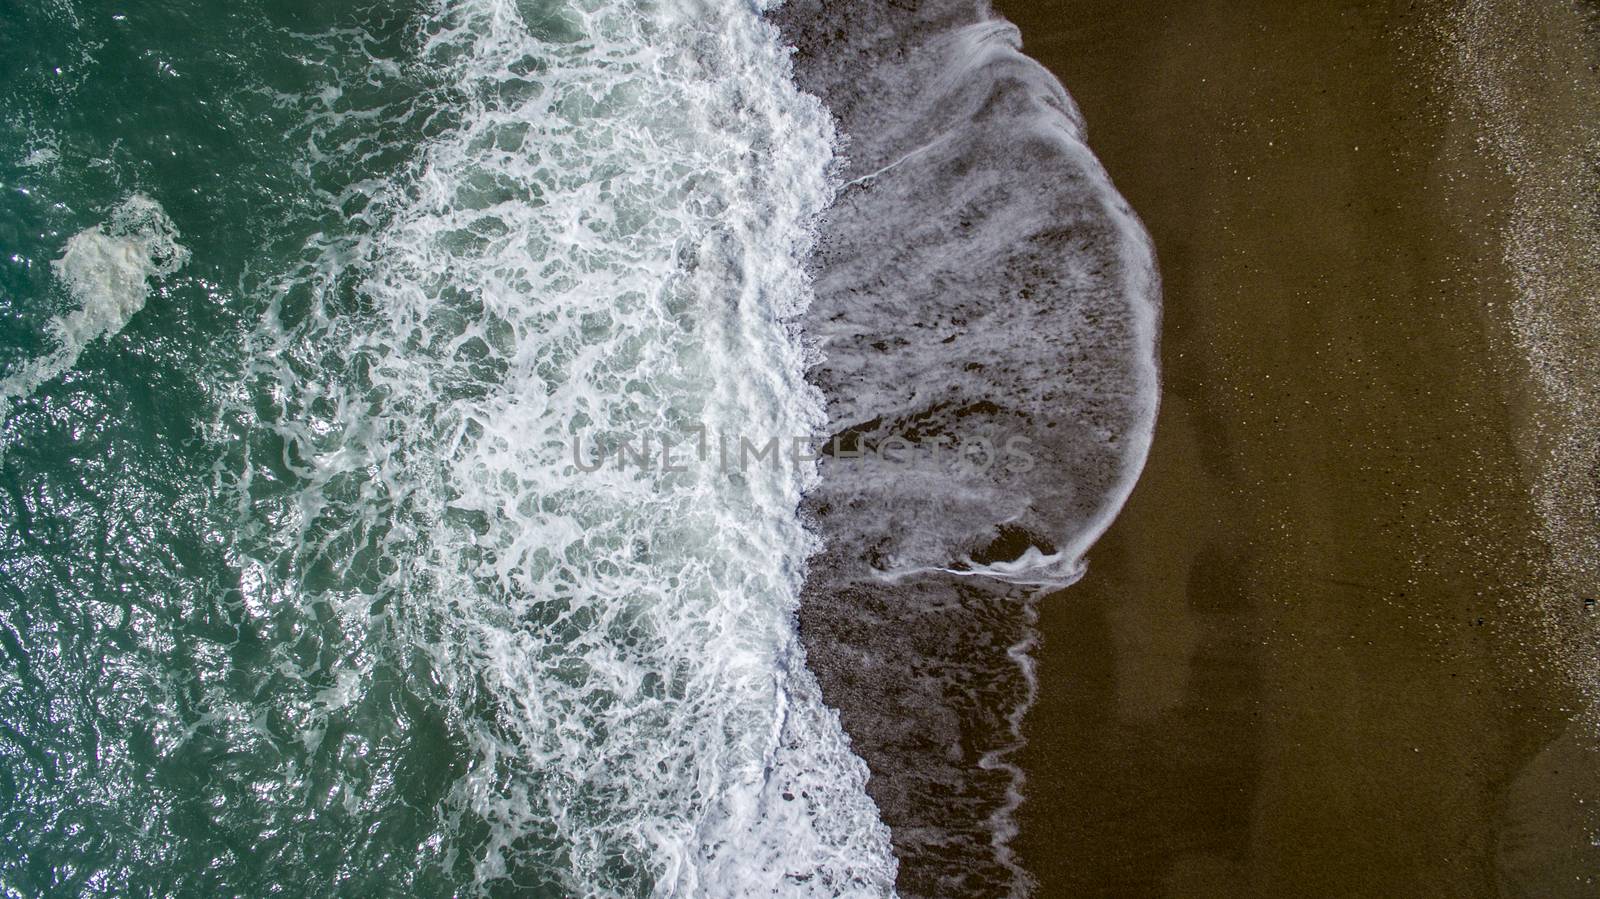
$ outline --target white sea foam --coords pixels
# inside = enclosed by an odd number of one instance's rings
[[[31,149],[21,162],[24,167],[38,169],[47,168],[54,165],[58,161],[59,155],[54,146],[44,145]]]
[[[381,704],[374,660],[382,639],[397,639],[446,696],[471,761],[449,790],[450,822],[430,845],[441,865],[457,871],[464,841],[471,892],[507,885],[584,896],[888,895],[896,867],[857,759],[804,664],[794,618],[803,563],[813,543],[795,513],[809,471],[759,469],[739,478],[712,471],[579,470],[569,445],[702,425],[716,432],[805,433],[821,424],[820,400],[803,379],[803,354],[790,323],[811,295],[803,270],[811,219],[829,200],[830,121],[817,102],[793,88],[786,53],[752,4],[688,0],[658,5],[452,0],[441,5],[426,37],[428,62],[449,73],[443,92],[457,123],[429,144],[405,185],[358,188],[376,231],[344,241],[318,235],[254,337],[252,382],[233,413],[257,421],[237,490],[242,514],[261,524],[256,559],[243,559],[245,606],[261,616],[283,602],[332,609],[351,640],[333,689],[308,715],[308,740],[320,741],[326,716]],[[354,808],[376,800],[336,785]]]
[[[145,305],[153,279],[172,275],[188,261],[189,251],[178,242],[178,231],[157,201],[137,192],[113,210],[106,222],[83,230],[69,239],[60,258],[54,261],[53,270],[78,305],[76,309],[52,321],[47,329],[58,344],[54,351],[25,365],[22,369],[0,382],[0,416],[6,413],[15,400],[28,396],[41,385],[71,369],[90,342],[119,333]]]

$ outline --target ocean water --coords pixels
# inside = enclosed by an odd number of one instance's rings
[[[809,671],[794,621],[807,557],[818,545],[797,511],[816,466],[592,468],[571,449],[699,428],[763,435],[815,432],[827,420],[796,322],[813,297],[804,261],[835,188],[831,117],[795,85],[779,35],[751,3],[486,0],[364,3],[45,0],[0,3],[0,825],[0,889],[8,895],[498,895],[543,896],[888,895],[897,866],[859,759]]]

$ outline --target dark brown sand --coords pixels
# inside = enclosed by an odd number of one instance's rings
[[[1551,648],[1565,628],[1585,627],[1582,598],[1551,576],[1523,434],[1532,401],[1504,319],[1513,291],[1500,242],[1513,189],[1462,117],[1439,71],[1448,47],[1431,3],[1121,0],[1014,0],[1000,10],[1021,28],[1026,50],[1057,73],[1083,109],[1091,144],[1153,235],[1165,276],[1164,405],[1149,466],[1123,516],[1092,553],[1086,580],[1042,604],[1038,702],[1027,721],[1027,793],[1017,845],[1043,896],[1600,896],[1600,867],[1586,810],[1600,805],[1600,762],[1567,657]]]

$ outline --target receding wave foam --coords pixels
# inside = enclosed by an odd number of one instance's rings
[[[448,73],[439,95],[459,121],[428,144],[404,184],[355,187],[370,233],[315,237],[253,338],[253,369],[224,424],[243,431],[239,476],[222,475],[253,535],[240,548],[246,605],[263,613],[288,603],[338,620],[342,647],[319,663],[332,683],[305,712],[308,746],[336,738],[335,716],[386,712],[384,671],[405,670],[466,747],[467,767],[452,778],[417,865],[460,872],[465,893],[513,886],[534,895],[887,895],[896,867],[858,760],[805,665],[793,622],[803,564],[813,542],[795,513],[810,472],[783,466],[730,476],[705,466],[676,471],[576,467],[570,446],[693,428],[755,434],[807,433],[823,420],[791,322],[810,298],[803,266],[811,219],[829,200],[830,122],[817,102],[795,90],[775,31],[747,3],[545,3],[462,0],[441,4],[425,35],[427,62]],[[385,798],[337,783],[330,788],[355,813]]]
[[[778,13],[784,32],[799,48],[798,78],[838,116],[848,162],[815,259],[817,296],[804,321],[822,356],[812,375],[827,397],[832,452],[806,504],[827,544],[813,562],[800,613],[809,656],[825,691],[875,775],[870,783],[901,857],[899,888],[905,896],[1022,895],[1030,882],[1010,850],[1023,773],[1007,759],[1021,745],[1021,722],[1036,690],[1031,658],[1038,598],[1081,577],[1086,552],[1120,510],[1145,463],[1158,401],[1159,280],[1150,239],[1086,144],[1084,123],[1061,83],[1021,51],[1018,31],[975,0],[796,0]],[[931,448],[918,455],[859,451],[908,442]]]
[[[79,306],[51,322],[47,330],[57,343],[55,351],[30,363],[0,383],[0,417],[7,413],[15,400],[26,397],[44,383],[72,369],[84,349],[95,340],[118,333],[146,303],[152,279],[174,275],[189,259],[189,251],[178,242],[178,231],[158,202],[142,194],[134,194],[113,210],[105,223],[83,230],[69,239],[62,256],[53,263],[54,272]]]

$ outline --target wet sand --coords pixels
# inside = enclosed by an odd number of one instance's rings
[[[1600,760],[1562,642],[1593,622],[1542,540],[1526,431],[1535,404],[1505,316],[1514,291],[1500,242],[1514,191],[1440,80],[1440,11],[1428,3],[1171,3],[1166,0],[1022,0],[998,5],[1021,28],[1026,50],[1060,76],[1088,119],[1090,143],[1154,237],[1165,280],[1164,403],[1149,466],[1122,517],[1091,554],[1087,578],[1041,605],[1038,700],[1026,723],[1028,789],[1016,845],[1042,896],[1591,896],[1600,872],[1586,813],[1600,802]]]

